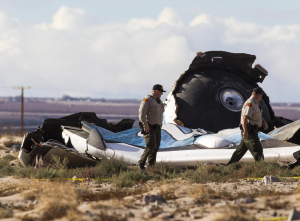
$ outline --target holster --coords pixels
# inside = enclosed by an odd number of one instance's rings
[[[257,125],[255,125],[247,124],[248,133],[253,133],[254,131],[258,131],[258,129],[259,129]],[[243,127],[242,124],[239,124],[239,127],[241,131],[243,131]]]
[[[258,131],[258,126],[256,125],[247,124],[248,131],[251,133],[255,132],[253,131]]]
[[[146,132],[142,123],[143,122],[139,122],[139,126],[141,129],[141,134],[148,134],[148,132]]]

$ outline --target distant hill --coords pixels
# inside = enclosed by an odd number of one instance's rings
[[[24,125],[30,126],[33,125],[41,125],[46,118],[57,118],[78,112],[95,112],[99,118],[104,118],[111,122],[117,122],[124,118],[130,118],[136,120],[134,126],[137,126],[138,120],[138,110],[141,101],[136,99],[109,99],[101,98],[97,99],[87,98],[78,98],[65,95],[61,98],[25,98],[24,111]],[[5,125],[11,125],[20,126],[20,97],[0,97],[0,124]],[[296,120],[300,119],[300,103],[271,103],[271,104],[276,116],[281,116],[292,120]]]

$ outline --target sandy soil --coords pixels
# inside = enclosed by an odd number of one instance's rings
[[[214,183],[198,184],[182,179],[158,181],[149,181],[144,184],[138,184],[132,188],[126,189],[127,193],[124,197],[119,197],[120,189],[116,189],[110,182],[99,183],[94,180],[87,180],[83,182],[75,181],[69,181],[64,183],[15,178],[15,177],[0,178],[0,218],[7,220],[129,220],[133,221],[146,220],[238,220],[286,220],[294,207],[300,211],[300,182],[278,182],[266,184],[261,180],[241,180],[237,182]],[[0,160],[7,154],[9,149],[4,147],[4,143],[10,137],[1,137],[0,142]],[[261,197],[252,198],[254,192],[261,192]],[[20,166],[16,159],[11,166]],[[274,191],[266,196],[262,196],[269,191]],[[18,141],[22,141],[20,137],[13,137]],[[243,197],[236,198],[238,194]]]

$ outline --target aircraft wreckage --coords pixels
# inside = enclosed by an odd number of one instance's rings
[[[258,83],[262,83],[268,73],[259,63],[252,68],[256,56],[247,54],[238,54],[219,51],[199,52],[186,72],[182,74],[164,100],[165,110],[163,120],[161,145],[157,155],[157,162],[163,162],[178,166],[195,166],[198,162],[227,163],[241,140],[240,130],[237,128],[243,103],[251,96],[252,90]],[[121,158],[129,164],[136,164],[142,154],[145,147],[145,143],[139,128],[132,128],[134,120],[124,119],[115,125],[107,123],[105,119],[100,119],[93,113],[79,113],[56,119],[46,119],[41,127],[34,132],[25,135],[19,155],[19,159],[24,166],[33,165],[37,166],[42,162],[49,162],[53,155],[68,159],[68,167],[93,166],[102,158]],[[268,96],[264,95],[260,103],[263,111],[263,116],[273,131],[258,132],[264,151],[265,160],[277,160],[288,163],[295,162],[291,167],[297,166],[300,162],[300,121],[293,122],[281,117],[276,117],[270,105]],[[253,157],[248,151],[240,161],[252,161]]]

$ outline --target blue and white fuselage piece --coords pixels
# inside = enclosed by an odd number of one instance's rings
[[[157,156],[157,162],[164,162],[179,166],[194,166],[202,162],[223,163],[227,163],[238,145],[241,141],[241,133],[238,128],[222,130],[217,133],[208,133],[202,129],[192,129],[173,124],[167,123],[162,126],[161,137],[161,144]],[[136,164],[143,152],[145,147],[145,142],[143,136],[140,132],[140,128],[134,128],[120,132],[114,133],[101,127],[83,121],[82,124],[91,131],[96,130],[100,133],[99,142],[103,142],[106,148],[102,149],[96,147],[89,144],[89,137],[79,137],[76,132],[67,128],[62,131],[66,143],[70,140],[74,148],[81,153],[86,153],[99,158],[105,157],[110,158],[114,157],[121,158],[129,164]],[[287,146],[264,148],[264,155],[266,160],[278,160],[287,162],[291,162],[295,161],[293,153],[300,150],[300,146],[294,145]],[[260,141],[273,140],[274,138],[266,134],[259,132]],[[248,151],[242,159],[242,161],[252,161],[253,157]]]

